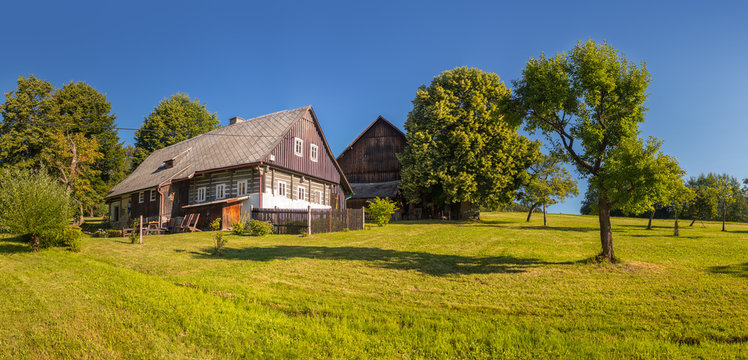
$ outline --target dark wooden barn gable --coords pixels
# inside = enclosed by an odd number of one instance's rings
[[[351,143],[337,159],[337,160],[349,182],[354,183],[370,183],[400,180],[401,165],[396,155],[404,150],[406,142],[405,135],[397,128],[385,119],[380,116]]]

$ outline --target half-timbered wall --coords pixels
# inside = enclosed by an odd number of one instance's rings
[[[259,181],[256,168],[240,168],[242,169],[229,170],[195,175],[192,179],[189,180],[188,201],[182,205],[190,204],[191,205],[218,200],[216,197],[216,186],[220,184],[225,185],[225,193],[223,198],[226,199],[238,197],[237,181],[247,180],[248,184],[247,194],[243,196],[259,192]],[[197,202],[197,188],[206,187],[206,196],[205,201]]]

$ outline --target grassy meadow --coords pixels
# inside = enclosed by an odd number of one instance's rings
[[[143,245],[134,245],[124,238],[85,238],[80,254],[61,249],[49,249],[34,253],[14,238],[0,238],[0,358],[324,358],[468,359],[523,358],[748,358],[748,224],[728,224],[728,233],[719,232],[720,224],[682,222],[681,237],[672,237],[672,221],[656,220],[654,230],[645,230],[647,219],[614,218],[614,248],[622,264],[598,265],[584,261],[600,251],[596,217],[549,214],[549,227],[543,228],[541,215],[526,224],[523,213],[493,213],[474,223],[440,222],[403,222],[369,230],[316,235],[309,237],[272,235],[259,238],[231,235],[223,257],[211,256],[212,233],[145,236]]]

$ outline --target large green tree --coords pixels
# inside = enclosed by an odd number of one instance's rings
[[[657,179],[650,176],[655,169],[646,168],[658,162],[653,160],[659,149],[653,151],[656,144],[646,144],[638,138],[639,124],[643,122],[646,110],[644,103],[647,98],[646,90],[650,81],[650,75],[643,63],[639,66],[627,60],[621,53],[605,42],[599,43],[589,40],[578,44],[568,52],[559,53],[551,57],[543,55],[528,61],[519,80],[514,83],[515,95],[513,105],[519,116],[525,119],[526,129],[532,132],[541,132],[546,136],[555,151],[565,154],[565,160],[575,164],[578,172],[589,179],[590,185],[597,191],[597,206],[602,250],[598,258],[609,261],[614,259],[613,238],[610,217],[611,208],[618,207],[627,212],[645,211],[651,202],[646,189]]]
[[[2,115],[2,125],[0,125],[0,164],[4,167],[35,168],[41,168],[43,164],[42,154],[50,140],[50,136],[55,128],[44,125],[33,125],[37,124],[47,124],[55,121],[54,114],[55,102],[52,96],[55,89],[51,83],[31,75],[27,78],[19,77],[17,81],[17,88],[5,94],[5,100],[0,107],[0,115]]]
[[[187,94],[178,93],[161,101],[144,121],[143,125],[135,132],[135,149],[131,165],[134,170],[144,159],[154,151],[167,146],[172,145],[198,135],[219,128],[219,123],[216,113],[211,113],[206,109],[206,105],[200,103],[197,99],[191,100]]]
[[[72,195],[78,205],[79,216],[83,215],[83,208],[89,209],[89,213],[101,203],[103,197],[112,186],[124,176],[126,169],[124,149],[119,141],[114,122],[116,116],[111,113],[111,106],[105,96],[84,82],[71,82],[58,89],[49,83],[31,75],[27,78],[19,77],[17,89],[6,94],[6,99],[0,107],[3,121],[0,131],[0,164],[6,167],[44,169],[61,182]]]
[[[518,194],[518,198],[521,204],[529,207],[527,221],[529,222],[535,209],[542,206],[544,226],[547,226],[546,206],[558,203],[569,196],[578,194],[578,190],[576,182],[567,169],[563,167],[559,156],[555,154],[541,155],[538,161],[530,166],[528,171],[532,178],[525,184],[521,188]]]
[[[502,103],[510,97],[510,92],[497,75],[472,68],[460,67],[437,75],[428,87],[420,86],[405,124],[407,143],[405,150],[399,157],[402,164],[402,180],[400,186],[408,202],[421,205],[432,215],[444,206],[466,202],[492,207],[511,202],[516,190],[525,179],[526,170],[535,160],[538,155],[538,144],[517,134],[519,122],[508,122],[503,115]]]

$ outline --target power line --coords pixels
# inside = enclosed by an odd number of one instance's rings
[[[141,129],[121,127],[112,127],[97,125],[73,124],[49,123],[42,123],[38,122],[30,123],[23,123],[17,123],[28,126],[51,127],[85,128],[100,129],[109,129],[114,130],[133,131],[156,132],[164,132],[168,134],[175,134],[192,135],[192,133],[188,131],[182,131],[176,130],[166,131],[151,129]],[[231,134],[211,133],[206,133],[198,134],[194,136],[202,135],[217,136],[240,137],[254,137],[277,138],[277,136],[265,135],[251,135]]]

